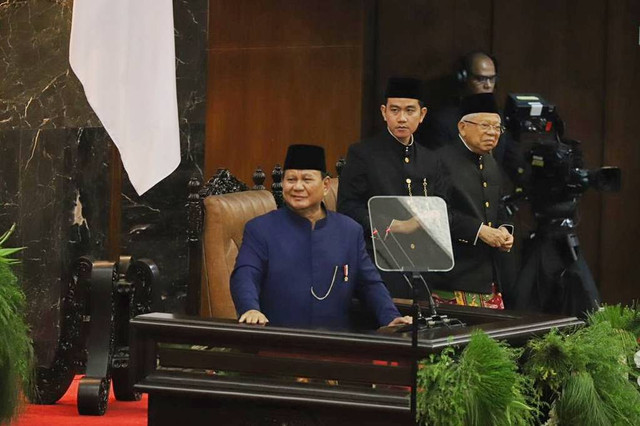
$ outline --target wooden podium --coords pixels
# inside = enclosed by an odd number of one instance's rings
[[[449,345],[466,345],[473,329],[480,328],[494,338],[508,341],[513,345],[521,345],[532,336],[542,334],[553,328],[563,328],[583,324],[578,319],[541,314],[519,314],[514,312],[462,307],[440,307],[439,312],[463,321],[467,326],[424,330],[420,332],[417,351],[412,348],[411,333],[388,334],[377,331],[343,332],[240,325],[233,321],[208,319],[159,313],[140,315],[131,321],[133,371],[135,390],[149,395],[148,421],[149,425],[301,425],[414,425],[409,395],[413,381],[412,367],[414,362]]]

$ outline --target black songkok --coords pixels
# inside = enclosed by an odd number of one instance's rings
[[[291,169],[302,170],[318,170],[325,174],[326,172],[325,152],[323,147],[315,145],[296,144],[296,145],[289,145],[287,152],[283,170]]]
[[[468,96],[462,99],[461,104],[461,111],[463,117],[468,114],[481,113],[492,113],[499,114],[494,95],[491,93],[482,93]]]
[[[385,98],[407,98],[422,101],[423,99],[421,88],[421,81],[415,78],[401,77],[393,77],[389,78],[385,92]]]

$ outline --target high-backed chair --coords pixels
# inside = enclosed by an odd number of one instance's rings
[[[337,205],[337,198],[339,178],[330,178],[330,184],[328,193],[324,196],[323,201],[327,209],[332,211],[336,211]]]
[[[204,199],[205,216],[204,221],[203,248],[203,263],[200,312],[201,316],[221,318],[236,318],[236,313],[230,294],[229,281],[242,240],[245,222],[277,208],[272,194],[265,190],[257,190],[210,196]]]

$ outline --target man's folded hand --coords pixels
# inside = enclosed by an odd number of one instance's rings
[[[488,245],[495,248],[502,248],[507,241],[507,237],[503,231],[483,224],[480,229],[479,238]]]
[[[511,249],[513,245],[514,241],[514,237],[509,231],[506,227],[502,226],[497,229],[502,232],[505,238],[504,242],[503,242],[499,248],[502,252],[503,251],[509,252]]]

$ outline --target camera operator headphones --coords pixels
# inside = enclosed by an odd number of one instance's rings
[[[461,85],[465,84],[471,74],[471,70],[473,58],[478,55],[482,55],[487,57],[491,59],[494,65],[495,71],[498,76],[498,62],[494,56],[484,51],[478,50],[468,52],[468,53],[458,59],[456,67],[455,76],[456,81]]]

